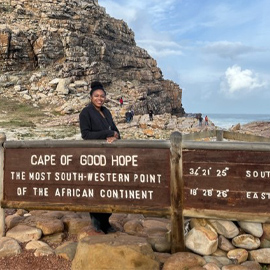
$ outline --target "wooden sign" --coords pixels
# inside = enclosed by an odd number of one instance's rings
[[[83,147],[43,147],[21,148],[5,148],[4,177],[4,194],[2,204],[6,205],[10,202],[28,203],[33,205],[55,205],[59,204],[65,207],[75,205],[90,209],[101,208],[105,205],[104,211],[116,209],[126,211],[133,208],[157,211],[170,208],[170,149],[138,148],[121,148],[103,147],[99,148]]]
[[[200,149],[183,149],[182,155],[183,163],[184,195],[184,208],[188,214],[202,216],[206,217],[205,213],[210,213],[210,216],[230,217],[236,219],[251,213],[258,216],[262,214],[270,215],[270,152],[266,151],[242,150]],[[235,214],[231,215],[232,211]]]
[[[0,170],[0,181],[4,183],[0,187],[4,187],[1,203],[1,207],[8,208],[101,212],[109,213],[114,212],[148,214],[160,216],[171,216],[171,252],[185,251],[182,206],[182,195],[183,185],[181,175],[181,133],[173,132],[169,141],[164,140],[141,140],[137,141],[127,140],[120,140],[111,144],[104,141],[93,140],[89,141],[9,141],[3,143],[4,157],[4,171]],[[0,232],[5,230],[4,221],[4,215],[0,224]],[[0,153],[3,153],[1,146]]]

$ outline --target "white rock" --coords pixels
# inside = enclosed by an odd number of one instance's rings
[[[44,242],[35,240],[30,241],[26,246],[25,245],[26,250],[31,250],[31,249],[35,250],[42,247],[49,246],[49,245]]]
[[[60,80],[60,78],[56,78],[54,79],[47,84],[50,86],[55,86],[55,88],[58,84]]]
[[[25,225],[18,225],[8,231],[6,235],[15,239],[20,242],[25,243],[23,242],[28,242],[32,240],[36,240],[40,239],[42,235],[42,231],[40,229],[33,227]]]
[[[251,222],[240,221],[239,223],[238,221],[239,226],[246,232],[251,234],[256,237],[260,238],[262,236],[263,232],[262,224],[261,223],[257,223]]]
[[[191,230],[190,230],[186,236],[186,247],[195,252],[202,255],[209,255],[216,251],[218,246],[218,239],[216,234],[212,231],[204,227],[196,227]]]
[[[250,251],[250,256],[256,261],[260,263],[269,264],[270,264],[270,248],[264,248],[262,249],[254,250]]]
[[[239,230],[235,224],[231,221],[225,220],[215,220],[211,219],[210,221],[209,219],[210,224],[216,229],[217,233],[218,233],[225,236],[227,238],[232,238],[238,235],[239,234]]]

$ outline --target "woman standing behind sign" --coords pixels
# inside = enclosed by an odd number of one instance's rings
[[[120,134],[113,120],[112,116],[110,112],[107,108],[103,106],[105,102],[106,98],[106,92],[103,86],[100,82],[92,82],[91,85],[90,97],[91,101],[89,105],[84,108],[81,112],[79,117],[81,134],[82,138],[86,140],[97,139],[106,139],[109,144],[116,140],[120,138]],[[116,230],[109,224],[109,218],[111,215],[111,213],[90,213],[91,220],[93,225],[97,231],[102,231],[106,233],[114,232]]]

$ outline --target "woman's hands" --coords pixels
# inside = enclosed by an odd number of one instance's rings
[[[118,133],[115,131],[114,132],[114,136],[112,137],[107,137],[107,142],[110,143],[111,143],[118,139],[119,137]]]

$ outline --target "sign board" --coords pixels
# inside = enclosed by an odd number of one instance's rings
[[[193,214],[196,212],[212,212],[212,216],[219,216],[219,211],[225,213],[230,217],[230,212],[234,212],[234,219],[237,219],[237,215],[243,213],[253,213],[256,215],[265,214],[270,215],[270,152],[268,151],[213,149],[183,149],[182,153],[183,163],[184,195],[184,209],[189,210],[194,209]]]
[[[1,203],[1,208],[11,208],[78,211],[101,212],[109,213],[114,212],[149,214],[160,216],[171,216],[171,249],[172,253],[185,250],[182,209],[178,198],[182,198],[181,159],[181,134],[177,132],[171,135],[170,140],[141,140],[137,141],[129,140],[120,140],[111,144],[104,141],[93,140],[87,141],[52,141],[48,140],[40,141],[8,141],[3,143],[3,150],[0,146],[0,153],[4,158],[4,170],[0,170],[0,188],[4,186]],[[2,216],[2,226],[0,225],[0,231],[4,232],[4,216]]]
[[[4,171],[4,188],[3,201],[7,202],[11,201],[16,202],[26,202],[33,205],[41,203],[55,205],[59,204],[66,205],[77,205],[87,206],[91,209],[96,206],[110,205],[112,210],[116,206],[119,210],[123,205],[123,209],[133,208],[155,209],[170,208],[170,148],[163,149],[132,147],[134,148],[121,148],[103,147],[99,148],[93,147],[53,147],[9,148],[5,148]]]

